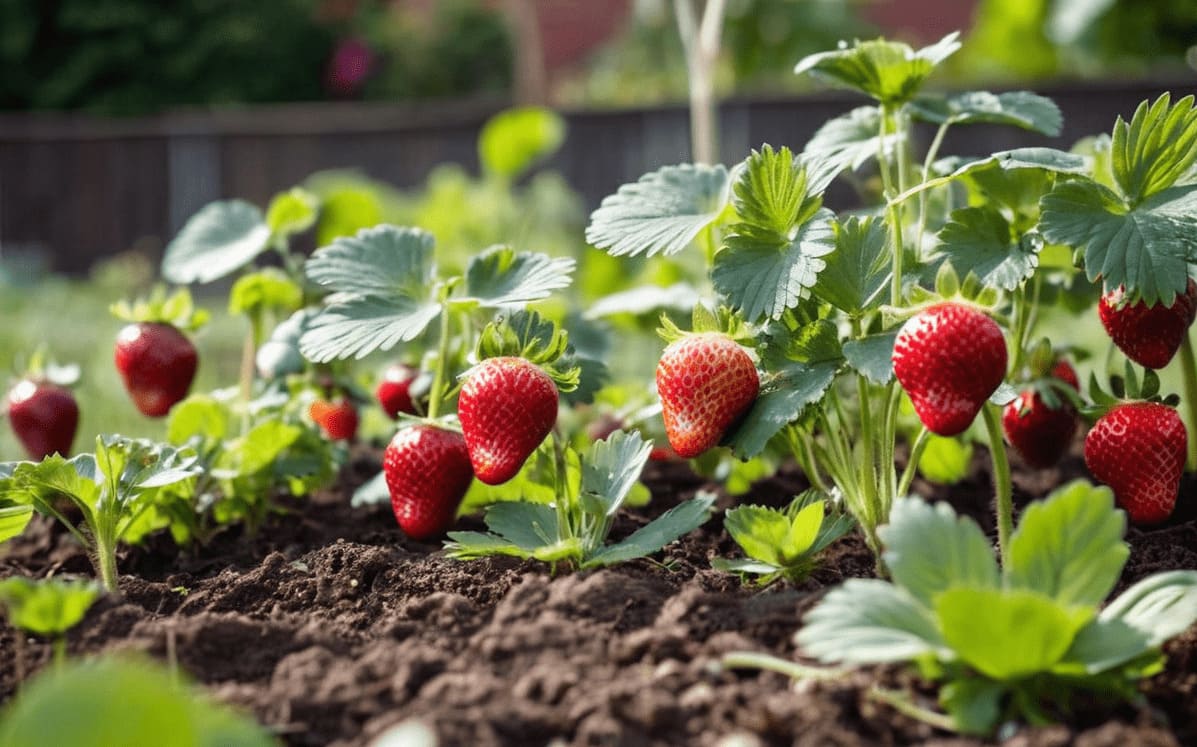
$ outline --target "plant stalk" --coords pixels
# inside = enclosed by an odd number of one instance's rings
[[[696,163],[714,164],[718,162],[718,138],[717,107],[714,91],[714,70],[720,51],[721,32],[727,0],[706,0],[700,21],[696,16],[692,0],[673,0],[678,28],[685,54],[688,76],[691,123],[692,157]]]
[[[931,432],[924,426],[920,431],[912,447],[908,461],[900,479],[897,490],[897,496],[901,497],[907,495],[917,471],[918,465],[930,439]]]
[[[448,352],[450,341],[450,312],[448,303],[442,303],[438,347],[437,365],[432,385],[429,394],[428,419],[435,420],[439,412],[446,378]]]
[[[1197,356],[1195,356],[1190,334],[1187,330],[1181,342],[1180,352],[1185,405],[1188,417],[1187,460],[1186,466],[1188,471],[1197,471]]]
[[[95,535],[95,555],[96,559],[95,566],[102,585],[107,592],[115,593],[119,591],[119,575],[116,568],[115,541],[107,537],[102,537],[100,532]]]
[[[54,637],[51,642],[54,670],[61,670],[65,663],[66,659],[66,639],[65,634],[59,634]]]
[[[868,692],[869,697],[885,704],[902,714],[945,731],[954,732],[958,731],[954,721],[949,716],[915,704],[904,692],[873,686]]]
[[[754,652],[739,651],[726,654],[720,659],[720,666],[725,669],[757,669],[776,672],[796,680],[831,680],[840,679],[846,674],[846,670],[810,666],[773,656]]]
[[[997,407],[987,402],[982,409],[988,436],[993,468],[999,553],[1003,569],[1008,566],[1009,541],[1013,531],[1013,506],[1011,473],[998,413]]]

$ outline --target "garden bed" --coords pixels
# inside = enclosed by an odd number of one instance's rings
[[[708,567],[709,556],[734,552],[719,515],[658,557],[599,571],[550,577],[544,565],[503,558],[464,562],[445,559],[435,546],[404,539],[386,508],[350,509],[348,492],[378,466],[378,454],[364,449],[347,469],[339,486],[298,504],[253,540],[228,532],[198,556],[177,556],[168,538],[122,558],[122,597],[101,600],[69,638],[74,656],[116,649],[137,649],[178,665],[222,699],[249,710],[289,745],[361,745],[407,718],[417,717],[436,731],[443,745],[536,744],[709,745],[730,734],[753,735],[763,744],[970,744],[903,716],[866,695],[873,684],[910,689],[933,701],[933,691],[895,669],[863,669],[842,680],[790,687],[785,677],[771,673],[718,671],[712,664],[727,651],[756,650],[792,657],[798,620],[824,590],[847,577],[872,575],[874,560],[857,534],[834,545],[821,568],[805,584],[758,591]],[[1150,705],[1081,711],[1070,726],[1019,732],[1012,745],[1192,744],[1197,737],[1197,633],[1191,631],[1169,644],[1167,671],[1142,685]],[[1186,479],[1176,513],[1163,528],[1128,533],[1133,552],[1119,588],[1158,570],[1197,567],[1197,484]],[[89,562],[57,526],[40,519],[0,562],[0,574],[89,573]],[[655,496],[648,512],[622,516],[612,536],[622,536],[705,485],[682,463],[653,463],[645,477]],[[46,665],[50,647],[2,626],[0,646],[16,654],[0,661],[0,697],[10,698],[20,677]],[[915,483],[924,496],[948,500],[992,530],[989,481],[980,452],[969,481],[950,489]],[[1059,469],[1016,475],[1016,499],[1025,500],[1084,470],[1076,455]],[[801,477],[785,470],[740,500],[781,506],[806,485]]]

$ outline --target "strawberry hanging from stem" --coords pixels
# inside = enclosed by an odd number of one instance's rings
[[[112,311],[115,316],[129,323],[118,332],[114,354],[114,363],[134,404],[147,417],[161,417],[167,414],[173,405],[185,398],[194,379],[199,362],[197,350],[183,331],[195,331],[207,321],[207,312],[194,308],[190,295],[186,289],[180,289],[168,298],[160,287],[149,298],[132,304],[123,301],[113,305]]]

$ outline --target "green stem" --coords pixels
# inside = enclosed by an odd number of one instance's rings
[[[437,364],[433,382],[429,394],[428,419],[433,420],[438,416],[441,404],[447,369],[447,362],[450,340],[450,311],[448,303],[442,303],[439,334]]]
[[[907,495],[916,473],[918,465],[930,439],[931,432],[924,426],[920,431],[913,444],[908,462],[901,476],[896,492],[899,497]]]
[[[848,670],[809,666],[770,655],[745,651],[735,651],[724,655],[720,660],[720,666],[725,669],[757,669],[776,672],[796,680],[834,680],[843,678]]]
[[[114,593],[119,591],[119,577],[116,566],[115,545],[114,539],[106,536],[101,532],[97,532],[95,539],[95,566],[102,585],[106,591]]]
[[[957,728],[952,718],[946,715],[918,705],[912,701],[906,693],[879,687],[874,685],[868,692],[869,697],[880,702],[884,703],[900,713],[944,731],[956,732]]]
[[[555,503],[558,528],[557,535],[558,541],[564,542],[574,536],[571,514],[569,503],[570,499],[568,485],[568,478],[564,450],[560,441],[558,432],[554,430],[550,435],[554,453],[554,483]]]
[[[937,155],[947,131],[950,126],[950,122],[944,122],[938,129],[926,154],[922,168],[921,181],[925,182],[928,178],[930,169]],[[915,239],[916,257],[918,261],[922,262],[922,253],[923,237],[926,229],[928,192],[920,192],[919,197],[919,218],[917,235]]]
[[[1181,344],[1180,350],[1185,404],[1189,420],[1187,470],[1192,471],[1197,470],[1197,360],[1195,356],[1190,334],[1186,331]]]
[[[65,634],[61,634],[54,637],[52,641],[52,645],[53,665],[55,670],[61,670],[66,660],[66,641]]]
[[[982,408],[988,436],[993,468],[999,552],[1003,569],[1008,566],[1009,541],[1013,531],[1013,507],[1011,473],[998,413],[997,407],[987,403]]]

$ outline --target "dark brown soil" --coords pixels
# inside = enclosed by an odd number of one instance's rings
[[[792,684],[774,673],[720,671],[712,665],[725,652],[752,649],[792,657],[798,620],[826,588],[847,577],[872,575],[873,560],[858,535],[849,536],[832,548],[824,566],[805,584],[757,591],[709,569],[708,558],[734,550],[718,517],[658,557],[598,572],[552,576],[539,564],[508,559],[456,562],[401,535],[387,509],[350,509],[347,491],[378,463],[368,454],[347,471],[344,488],[317,495],[272,523],[254,541],[230,532],[197,556],[177,556],[168,540],[127,552],[121,559],[123,596],[101,600],[70,637],[72,655],[133,648],[164,659],[171,649],[184,669],[222,699],[246,708],[290,745],[364,745],[394,724],[416,717],[434,730],[445,745],[700,745],[731,744],[808,745],[972,744],[905,717],[867,697],[874,683],[907,688],[933,705],[932,690],[896,669],[863,670],[837,682]],[[1079,714],[1074,725],[1014,732],[1007,744],[1103,746],[1197,744],[1197,632],[1191,631],[1170,645],[1167,671],[1143,685],[1144,704]],[[1133,549],[1124,584],[1165,568],[1197,568],[1197,483],[1186,479],[1176,517],[1161,528],[1129,534]],[[67,535],[40,519],[0,562],[0,574],[90,573],[90,565]],[[621,536],[705,485],[681,464],[653,464],[646,477],[656,496],[651,511],[620,517],[615,533]],[[48,646],[2,625],[0,668],[0,698],[8,699],[23,676],[41,668],[49,658]],[[926,497],[949,500],[991,527],[989,480],[980,454],[971,478],[950,490],[916,482],[916,489]],[[1018,499],[1025,502],[1084,470],[1075,457],[1060,469],[1016,477]],[[786,471],[757,485],[748,500],[779,506],[806,486],[801,477]]]

